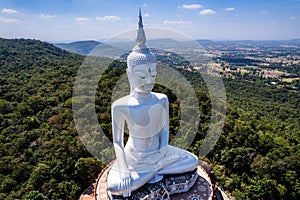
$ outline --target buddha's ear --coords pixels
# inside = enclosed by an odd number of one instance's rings
[[[131,83],[132,79],[132,70],[128,68],[126,68],[126,71],[129,83],[131,84],[132,82]]]
[[[130,92],[133,92],[134,88],[133,90],[133,84],[132,80],[133,82],[132,77],[132,69],[126,68],[126,71],[128,79],[130,86]]]

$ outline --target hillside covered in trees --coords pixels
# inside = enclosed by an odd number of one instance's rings
[[[73,121],[72,106],[72,88],[78,69],[85,57],[58,48],[50,44],[35,40],[17,39],[0,39],[0,179],[0,199],[78,199],[79,195],[91,184],[104,166],[88,152],[80,140]],[[227,98],[227,110],[224,128],[217,144],[211,152],[204,159],[212,165],[215,173],[218,185],[222,186],[224,190],[229,192],[237,199],[300,199],[300,92],[295,90],[280,89],[257,82],[249,82],[242,80],[224,79]],[[116,61],[112,63],[100,80],[96,100],[96,105],[97,116],[105,134],[111,138],[111,124],[110,107],[113,88],[121,75],[125,73],[126,63]],[[210,117],[210,99],[203,81],[198,73],[181,70],[180,72],[190,81],[200,102],[201,122],[195,140],[189,150],[197,154],[203,138],[208,128]],[[179,103],[172,91],[157,84],[154,91],[166,93],[170,100],[170,131],[175,132],[178,124],[178,111]]]

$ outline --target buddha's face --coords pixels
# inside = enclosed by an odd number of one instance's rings
[[[156,69],[156,64],[154,63],[150,63],[152,64],[145,64],[137,66],[132,69],[127,69],[128,76],[131,86],[131,87],[135,92],[148,93],[153,89],[155,83],[155,79],[157,74]]]

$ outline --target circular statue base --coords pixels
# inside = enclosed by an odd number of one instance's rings
[[[151,200],[156,199],[169,200],[212,200],[215,195],[214,194],[215,190],[208,174],[199,163],[195,171],[181,174],[171,175],[165,175],[163,179],[157,183],[151,184],[147,183],[142,187],[135,191],[133,191],[131,197],[123,198],[125,197],[111,195],[107,189],[107,175],[110,169],[111,165],[106,166],[99,175],[98,179],[96,179],[96,183],[89,188],[81,195],[80,200]]]

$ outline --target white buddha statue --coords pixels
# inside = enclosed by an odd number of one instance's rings
[[[168,145],[169,133],[169,104],[167,96],[163,94],[151,92],[154,86],[157,73],[156,70],[156,59],[154,55],[145,45],[146,39],[143,27],[141,13],[139,14],[139,28],[135,46],[127,59],[127,73],[131,88],[130,94],[115,101],[112,105],[112,122],[113,142],[116,156],[116,160],[113,164],[109,172],[107,179],[107,186],[110,193],[114,195],[119,195],[125,197],[130,196],[132,192],[147,183],[154,183],[160,181],[165,174],[177,174],[192,171],[197,167],[198,160],[196,156],[182,149]],[[129,131],[128,140],[124,146],[124,127],[126,123]]]

